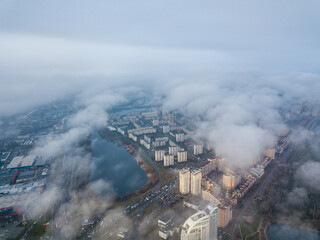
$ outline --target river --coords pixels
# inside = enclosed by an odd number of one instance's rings
[[[285,240],[319,240],[320,238],[320,234],[319,234],[315,232],[304,230],[297,228],[291,226],[286,224],[273,224],[268,227],[267,232],[267,236],[269,240],[280,240],[278,239]]]
[[[101,179],[111,183],[116,194],[117,194],[121,197],[125,197],[127,192],[133,193],[148,182],[147,176],[144,170],[140,168],[133,156],[129,154],[125,148],[107,140],[101,137],[97,132],[93,132],[91,138],[91,143],[93,155],[92,165],[91,170],[89,181],[93,182]]]

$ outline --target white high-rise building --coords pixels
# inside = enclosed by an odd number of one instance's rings
[[[202,191],[201,190],[201,183],[202,175],[201,170],[193,170],[191,173],[191,194],[194,195],[201,195]]]
[[[155,153],[155,161],[160,161],[164,160],[165,150],[156,150]]]
[[[159,120],[157,119],[153,119],[152,122],[153,126],[158,126],[159,124]]]
[[[162,129],[163,129],[163,133],[169,133],[170,131],[170,126],[163,126]]]
[[[177,156],[178,163],[179,162],[187,162],[187,151],[178,151]]]
[[[183,168],[179,173],[179,183],[180,193],[182,194],[186,194],[190,193],[190,170],[187,168]]]
[[[164,166],[170,166],[174,165],[174,156],[171,154],[166,154],[168,155],[164,155]]]
[[[183,224],[181,232],[181,240],[217,240],[218,214],[218,208],[214,205],[211,202],[206,208],[201,211],[199,211],[187,219],[185,223]]]
[[[178,146],[169,146],[169,154],[171,154],[175,156],[177,155],[178,150]]]
[[[176,142],[183,142],[185,139],[185,134],[183,133],[176,133],[175,138],[176,138]]]
[[[195,144],[194,147],[194,155],[198,155],[203,154],[203,145],[201,144]]]

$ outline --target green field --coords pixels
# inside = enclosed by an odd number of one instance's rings
[[[256,232],[258,228],[260,222],[261,216],[258,214],[257,214],[254,219],[254,220],[253,224],[248,223],[244,221],[243,220],[240,224],[242,235],[245,240],[248,235],[249,235],[251,235],[250,237],[246,239],[255,239],[256,238],[250,238],[253,237],[255,236],[253,235],[252,237],[251,233],[252,234]]]

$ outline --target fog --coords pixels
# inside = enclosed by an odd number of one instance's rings
[[[49,159],[72,152],[69,157],[78,161],[81,173],[81,164],[86,165],[91,156],[82,156],[83,152],[75,146],[94,130],[105,127],[109,111],[112,107],[129,102],[136,97],[149,95],[151,103],[160,104],[164,109],[181,111],[195,126],[193,138],[203,140],[215,149],[216,153],[225,157],[230,165],[246,167],[268,147],[274,145],[276,137],[287,128],[282,113],[297,103],[315,104],[320,100],[320,75],[319,71],[320,55],[320,3],[316,1],[303,2],[299,1],[204,1],[200,2],[186,1],[129,1],[125,2],[113,1],[30,1],[26,2],[2,0],[0,4],[0,119],[29,111],[38,106],[58,100],[73,97],[80,111],[68,118],[66,132],[58,135],[50,134],[42,139],[32,151]],[[77,196],[66,208],[74,209],[85,204],[86,194],[112,191],[108,183],[97,182],[87,187],[81,196]],[[317,163],[308,163],[300,168],[302,175],[310,169],[318,169]],[[318,171],[314,170],[312,176],[304,181],[318,180],[315,176]],[[57,191],[57,185],[49,189],[50,196]],[[307,134],[300,131],[295,137],[304,138]],[[103,209],[110,205],[109,198]],[[305,194],[300,188],[298,193]]]
[[[121,102],[148,91],[154,97],[150,100],[170,110],[178,109],[194,120],[196,128],[194,138],[203,138],[219,152],[231,161],[245,165],[262,152],[265,147],[272,146],[277,135],[286,128],[280,112],[296,103],[313,103],[319,100],[320,81],[319,68],[319,41],[318,16],[319,3],[315,1],[304,3],[283,1],[276,3],[265,1],[228,2],[206,1],[198,5],[190,1],[153,3],[143,1],[120,4],[115,1],[76,2],[72,1],[67,3],[56,1],[44,4],[40,1],[33,1],[23,4],[13,1],[2,1],[0,19],[0,63],[1,85],[4,90],[0,96],[0,116],[9,116],[29,110],[36,106],[75,95],[80,103],[88,107],[86,111],[104,111],[107,107],[102,104]],[[72,134],[87,134],[94,126],[87,128],[88,123],[84,118],[81,126],[64,135],[72,142]],[[88,101],[94,100],[96,104],[89,107]],[[111,90],[113,99],[108,98]],[[84,111],[81,117],[86,118]]]

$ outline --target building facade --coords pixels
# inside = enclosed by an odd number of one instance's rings
[[[195,144],[194,147],[194,155],[198,155],[203,154],[203,145],[201,144]]]
[[[216,240],[217,238],[218,216],[218,208],[214,205],[210,203],[206,208],[201,211],[199,211],[187,219],[185,223],[183,224],[181,232],[181,240]]]
[[[187,162],[187,151],[181,151],[177,152],[177,158],[178,162]]]
[[[160,161],[164,160],[165,150],[156,150],[155,153],[155,161]]]
[[[193,195],[197,195],[195,196],[201,195],[201,186],[202,174],[200,170],[193,170],[191,173],[191,194]]]
[[[168,155],[164,155],[164,166],[170,166],[174,165],[174,155],[170,154],[166,154]]]
[[[182,194],[186,194],[190,193],[190,176],[191,178],[190,170],[187,168],[183,168],[179,173],[179,183],[180,193]]]

